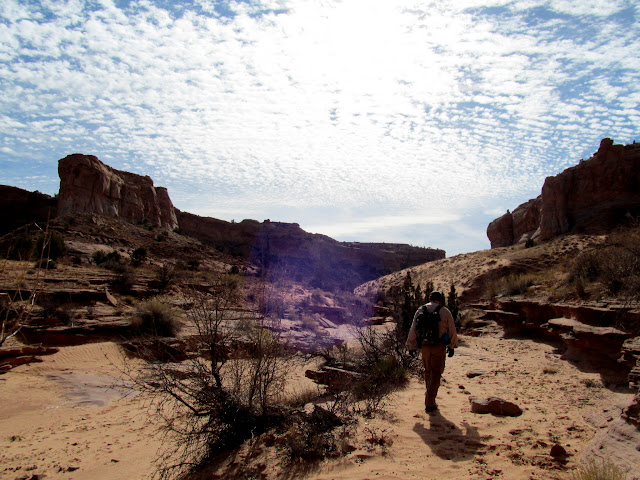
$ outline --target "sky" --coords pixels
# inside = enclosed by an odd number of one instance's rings
[[[94,155],[113,168],[151,176],[155,185],[167,187],[173,204],[182,211],[227,220],[255,219],[299,223],[303,229],[345,241],[402,243],[444,249],[448,256],[489,248],[486,229],[492,220],[539,194],[545,179],[591,156],[606,136],[623,145],[640,139],[640,4],[635,0],[383,0],[190,0],[186,1],[72,0],[1,0],[0,5],[0,183],[54,195],[59,190],[58,160],[73,152]]]

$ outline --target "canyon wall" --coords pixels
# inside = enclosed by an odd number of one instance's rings
[[[543,241],[565,233],[605,233],[628,220],[640,215],[640,144],[614,145],[612,139],[606,138],[601,141],[599,150],[590,158],[556,176],[546,178],[540,196],[525,203],[491,222],[486,230],[492,248],[508,246],[533,238]]]

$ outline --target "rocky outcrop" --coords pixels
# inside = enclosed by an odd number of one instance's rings
[[[607,232],[624,222],[629,216],[635,217],[640,214],[640,144],[614,145],[610,138],[606,138],[601,141],[599,149],[591,158],[557,175],[546,179],[540,196],[519,206],[513,213],[509,212],[490,223],[486,232],[493,248],[502,247],[525,241],[530,238],[538,238],[544,241],[565,233],[578,232],[597,234]]]
[[[57,208],[57,200],[48,195],[37,192],[30,192],[16,187],[0,185],[0,236],[11,232],[23,226],[34,222],[40,225],[44,230],[47,220],[56,216]]]
[[[522,415],[522,409],[516,404],[497,397],[482,398],[476,397],[471,397],[470,400],[472,413],[481,414],[490,414],[494,415],[516,417]]]
[[[57,212],[59,216],[76,213],[94,213],[118,218],[135,223],[147,223],[169,229],[175,229],[178,225],[175,211],[166,188],[154,187],[151,177],[116,170],[104,164],[96,156],[77,154],[72,154],[60,160],[58,168],[60,179],[60,188]]]
[[[563,342],[566,350],[564,354],[567,358],[577,358],[583,355],[605,367],[612,368],[618,373],[611,379],[612,383],[628,381],[630,387],[636,388],[640,382],[640,339],[636,334],[623,329],[623,325],[637,325],[640,320],[640,310],[632,309],[624,305],[611,305],[604,307],[595,305],[554,303],[542,303],[534,301],[509,299],[493,299],[491,303],[473,305],[485,311],[480,320],[495,321],[511,334],[525,333],[529,336],[540,337],[553,341]]]
[[[277,281],[279,275],[287,275],[296,281],[328,290],[335,289],[352,289],[365,282],[408,267],[444,258],[446,254],[443,250],[410,246],[402,244],[340,242],[324,235],[308,233],[295,223],[247,220],[237,223],[199,216],[178,211],[177,215],[180,229],[184,233],[229,254],[244,257]]]

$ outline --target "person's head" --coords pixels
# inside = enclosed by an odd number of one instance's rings
[[[441,304],[443,300],[442,294],[438,291],[434,291],[430,294],[429,299],[432,302],[437,302]]]

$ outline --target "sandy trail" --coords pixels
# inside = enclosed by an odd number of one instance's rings
[[[18,367],[0,379],[0,479],[30,478],[34,474],[45,474],[49,478],[81,479],[130,479],[147,478],[153,470],[151,462],[158,447],[157,439],[150,437],[152,430],[141,401],[132,390],[119,385],[120,371],[115,367],[121,360],[119,348],[110,342],[63,348],[59,353],[43,358],[45,362]]]
[[[466,337],[464,344],[448,362],[438,400],[440,408],[437,414],[424,414],[424,386],[418,379],[413,380],[408,388],[398,394],[389,410],[394,417],[389,420],[372,420],[368,426],[360,425],[361,431],[376,430],[393,441],[384,453],[377,447],[375,456],[366,451],[356,452],[338,465],[326,464],[312,477],[318,480],[341,479],[398,479],[419,478],[476,479],[502,478],[507,479],[559,479],[566,469],[575,465],[585,447],[597,432],[619,416],[621,408],[631,400],[632,394],[623,388],[610,390],[604,387],[600,374],[587,372],[582,365],[562,360],[551,346],[530,341]],[[525,411],[520,417],[503,417],[470,413],[470,396],[497,396],[519,405]],[[564,462],[556,460],[549,454],[554,443],[563,446],[569,454]],[[471,371],[484,372],[475,378],[468,378],[466,374]]]
[[[430,415],[424,413],[424,388],[420,379],[414,378],[406,389],[396,394],[387,409],[388,414],[360,422],[352,442],[357,450],[339,461],[327,461],[303,471],[310,479],[399,479],[422,478],[473,479],[559,479],[566,468],[575,465],[589,441],[619,415],[620,409],[631,401],[632,394],[624,388],[606,387],[602,381],[608,378],[584,365],[563,360],[552,346],[527,340],[465,337],[463,344],[448,361],[438,399],[440,412]],[[146,479],[153,471],[153,461],[160,445],[153,433],[142,399],[126,384],[116,387],[121,359],[118,347],[110,342],[63,348],[59,353],[44,358],[43,363],[20,366],[0,378],[0,479],[30,478],[34,474],[46,474],[48,478],[83,479]],[[502,417],[470,413],[470,396],[497,396],[516,403],[525,411],[520,417]],[[273,471],[286,471],[280,460],[270,466],[273,456],[250,460],[266,463],[257,478],[273,478]],[[549,453],[554,444],[562,445],[569,455],[564,462],[555,460]],[[384,440],[385,446],[371,444],[367,439]],[[302,471],[294,468],[295,478],[300,478]],[[479,375],[471,379],[466,375],[472,371]]]

